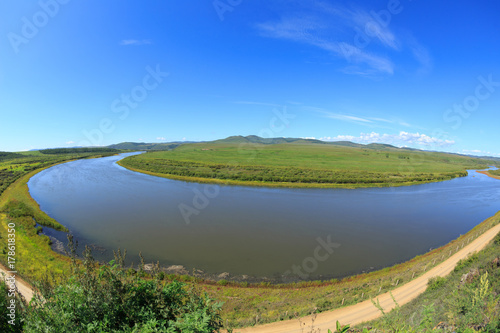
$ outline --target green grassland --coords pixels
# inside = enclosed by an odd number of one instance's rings
[[[222,140],[206,143],[184,144],[170,151],[151,152],[127,158],[119,162],[122,166],[138,171],[143,171],[176,179],[231,184],[300,187],[349,187],[394,186],[446,180],[466,175],[466,169],[482,169],[495,162],[459,155],[394,148],[386,145],[349,146],[315,143],[296,143],[265,144],[249,142],[235,142]]]
[[[492,170],[488,171],[489,173],[495,176],[500,176],[500,169],[498,170]]]

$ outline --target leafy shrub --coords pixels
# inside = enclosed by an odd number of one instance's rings
[[[218,332],[222,325],[220,314],[221,304],[215,302],[206,295],[192,288],[188,289],[184,283],[176,281],[164,284],[160,279],[140,279],[137,274],[131,275],[111,261],[111,266],[97,266],[88,248],[84,252],[83,263],[77,262],[72,249],[72,274],[62,283],[54,287],[46,281],[37,284],[39,292],[35,296],[23,315],[18,317],[19,323],[23,323],[22,332],[34,333],[45,332],[70,332],[74,333],[121,332],[167,332],[171,333],[182,332]],[[0,311],[5,311],[5,287],[0,286]],[[13,331],[0,325],[1,332],[21,332],[21,325],[16,325]]]
[[[429,280],[427,290],[431,291],[433,290],[437,290],[446,284],[446,278],[438,276],[433,278],[432,278]]]
[[[218,285],[225,286],[229,283],[227,280],[223,279],[221,281],[220,279],[217,283]]]
[[[34,217],[34,213],[33,209],[24,203],[16,200],[10,200],[5,206],[3,210],[5,212],[10,216],[14,218],[25,217]]]
[[[474,253],[465,259],[459,260],[459,261],[456,266],[455,265],[454,271],[457,272],[468,266],[474,262],[476,262],[478,259],[479,258],[477,253]]]

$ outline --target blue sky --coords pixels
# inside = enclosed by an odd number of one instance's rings
[[[361,143],[380,142],[425,149],[499,156],[500,84],[500,4],[496,1],[339,1],[221,0],[193,1],[44,0],[40,1],[0,1],[0,150],[15,151],[37,148],[85,145],[105,145],[126,141],[155,142],[189,140],[212,140],[234,135],[259,135],[265,137],[312,137],[324,140],[348,140]]]

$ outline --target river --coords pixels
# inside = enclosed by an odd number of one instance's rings
[[[31,195],[39,203],[42,210],[68,228],[82,244],[93,244],[95,258],[105,261],[113,259],[113,249],[127,249],[129,262],[139,263],[138,252],[142,253],[147,262],[160,261],[161,266],[182,265],[190,272],[195,268],[210,274],[229,273],[231,278],[246,275],[251,277],[290,280],[324,279],[355,274],[393,265],[443,245],[465,233],[500,209],[500,182],[471,170],[468,176],[442,182],[394,188],[346,189],[294,189],[209,185],[167,179],[130,171],[116,164],[118,160],[135,153],[129,153],[105,158],[82,160],[61,164],[45,170],[32,177],[28,183]],[[44,228],[46,233],[66,243],[65,234]]]

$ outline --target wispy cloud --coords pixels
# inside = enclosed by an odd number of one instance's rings
[[[120,45],[125,46],[132,46],[145,45],[152,44],[151,40],[147,39],[140,40],[132,39],[128,39],[126,40],[122,40],[120,43]]]
[[[69,141],[65,143],[68,145],[73,144],[76,142],[72,141]]]
[[[392,49],[396,50],[400,50],[399,42],[394,33],[386,26],[382,25],[375,21],[371,13],[361,10],[356,10],[349,13],[355,26],[355,30],[362,33],[360,36],[364,35],[365,43],[367,42],[366,40],[372,36],[381,44]]]
[[[361,133],[360,136],[342,135],[338,135],[334,137],[323,137],[319,140],[328,141],[350,141],[358,143],[383,143],[401,146],[404,146],[409,144],[414,145],[430,147],[430,146],[445,147],[451,146],[455,144],[455,140],[445,140],[427,135],[422,133],[411,133],[402,131],[397,134],[382,134],[374,132],[368,133]]]
[[[387,58],[370,53],[350,43],[333,40],[329,40],[326,36],[322,38],[322,35],[329,35],[324,32],[330,29],[328,25],[319,23],[318,18],[314,17],[299,18],[289,17],[285,17],[278,21],[257,24],[257,27],[263,36],[273,38],[286,39],[311,45],[329,52],[338,57],[346,59],[349,63],[367,66],[364,70],[358,69],[359,74],[365,75],[375,73],[381,73],[392,74],[394,71],[394,66],[391,61]]]
[[[344,73],[377,78],[382,75],[392,75],[396,67],[390,57],[391,52],[402,52],[404,42],[389,28],[389,24],[380,24],[373,15],[373,11],[369,11],[357,8],[353,9],[320,1],[304,1],[299,9],[289,10],[285,7],[280,14],[279,19],[259,23],[255,25],[260,34],[265,37],[280,39],[311,45],[328,52],[337,58],[345,59],[349,65],[341,69]],[[425,48],[412,38],[408,47],[412,54],[424,68],[430,69],[430,56]]]
[[[166,141],[166,138],[164,137],[157,137],[156,140],[159,141]]]
[[[316,107],[308,106],[301,107],[303,110],[315,112],[321,114],[323,117],[331,119],[349,122],[367,126],[372,127],[383,127],[380,123],[397,125],[407,127],[412,127],[412,125],[398,118],[399,119],[392,118],[372,117],[349,114],[331,112],[325,109]]]
[[[430,55],[427,49],[423,46],[411,35],[407,34],[405,38],[409,48],[411,51],[415,59],[419,64],[420,66],[417,73],[422,74],[426,74],[430,72],[432,68],[432,60]]]
[[[359,117],[346,115],[341,114],[329,113],[328,113],[324,116],[327,118],[345,121],[353,122],[372,123],[372,121],[371,120]]]

